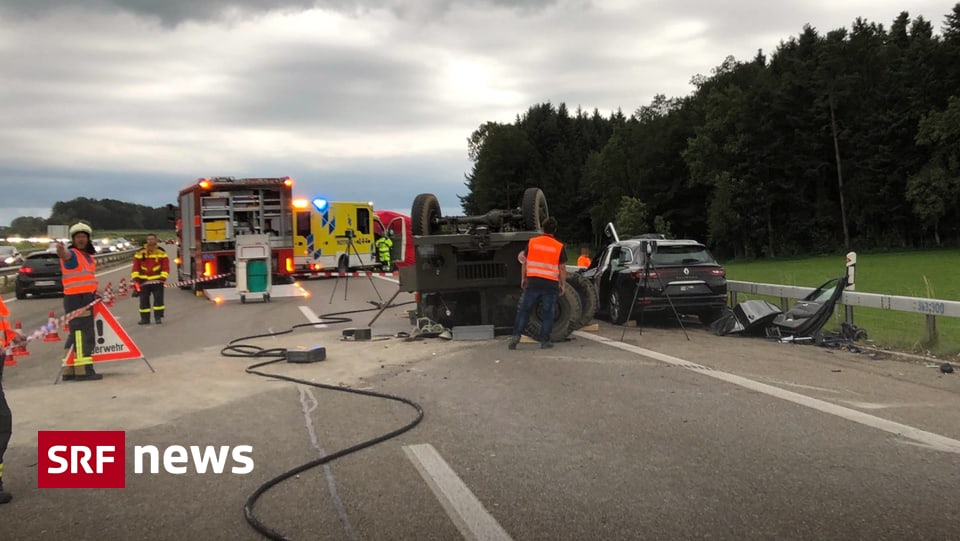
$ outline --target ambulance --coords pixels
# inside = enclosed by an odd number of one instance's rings
[[[375,215],[372,202],[331,201],[321,198],[295,198],[293,202],[293,275],[297,277],[316,276],[324,272],[338,272],[343,273],[361,269],[370,269],[379,266],[374,244],[374,225]]]

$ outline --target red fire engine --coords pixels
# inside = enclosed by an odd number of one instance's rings
[[[209,288],[224,287],[233,282],[237,236],[248,234],[269,234],[272,259],[272,271],[275,283],[289,282],[293,271],[293,240],[292,205],[294,180],[288,177],[272,178],[247,178],[218,177],[199,179],[179,191],[178,252],[177,261],[179,282],[221,275],[228,275],[222,278],[191,283],[180,287],[197,291]]]

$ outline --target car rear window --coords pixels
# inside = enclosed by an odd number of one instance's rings
[[[687,265],[706,264],[714,264],[715,260],[710,252],[703,245],[696,245],[666,246],[660,245],[652,257],[652,264],[660,266]]]
[[[58,259],[59,255],[55,253],[46,253],[42,252],[40,253],[36,253],[28,255],[26,259]]]

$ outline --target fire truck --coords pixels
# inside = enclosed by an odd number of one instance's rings
[[[209,288],[226,287],[235,282],[236,241],[239,235],[265,234],[270,236],[271,268],[274,283],[291,283],[294,269],[293,252],[293,181],[290,177],[268,178],[249,178],[215,177],[199,179],[179,191],[177,215],[178,256],[177,260],[179,281],[197,280],[206,277],[225,275],[221,278],[190,283],[180,287],[197,291]]]

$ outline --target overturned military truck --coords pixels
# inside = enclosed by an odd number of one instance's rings
[[[546,197],[538,187],[525,190],[520,208],[505,210],[494,210],[478,216],[444,217],[436,195],[420,194],[414,200],[411,213],[411,225],[414,238],[415,264],[399,269],[400,290],[414,294],[417,305],[417,314],[451,329],[464,326],[493,326],[495,335],[511,334],[521,290],[521,255],[529,240],[541,233],[541,225],[549,215]],[[563,341],[573,332],[593,320],[597,304],[597,293],[592,283],[576,273],[568,273],[567,286],[559,297],[551,337],[553,341]],[[542,308],[531,314],[526,334],[537,337],[543,324]]]

